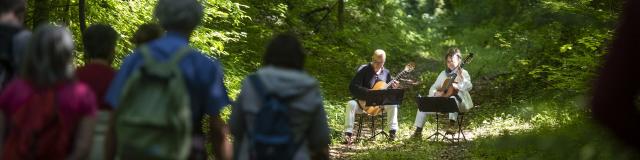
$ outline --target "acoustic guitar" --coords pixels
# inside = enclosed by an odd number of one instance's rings
[[[405,76],[409,73],[413,71],[415,68],[415,63],[413,62],[409,62],[411,63],[406,64],[403,70],[394,77],[392,77],[392,80],[387,83],[383,81],[378,81],[374,84],[372,89],[370,90],[382,90],[386,89],[390,86],[392,82]],[[369,115],[378,115],[382,113],[382,107],[384,106],[366,106],[366,101],[364,100],[358,100],[359,105],[360,107],[363,111],[364,112]]]
[[[437,89],[437,92],[433,93],[436,94],[433,96],[442,97],[450,97],[458,94],[458,89],[455,89],[452,85],[455,81],[458,75],[458,71],[466,64],[470,62],[474,55],[473,53],[469,53],[471,54],[465,58],[462,63],[451,72],[447,75],[447,77],[443,83],[441,87],[442,88]]]

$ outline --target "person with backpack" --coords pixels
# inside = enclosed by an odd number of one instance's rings
[[[91,146],[96,113],[98,105],[94,95],[90,88],[82,82],[74,80],[73,70],[74,48],[73,40],[69,30],[65,27],[61,27],[49,25],[41,25],[35,31],[22,63],[22,69],[18,77],[12,80],[0,95],[0,137],[2,137],[2,159],[10,160],[19,159],[50,159],[54,160],[69,159],[87,159]]]
[[[293,159],[329,159],[328,147],[329,141],[327,116],[323,106],[323,99],[316,79],[306,73],[303,68],[305,56],[302,45],[294,36],[287,34],[282,34],[275,37],[267,47],[263,60],[263,67],[256,72],[248,76],[242,83],[241,92],[233,106],[230,121],[231,132],[234,138],[234,159],[280,159],[284,160]]]
[[[12,79],[19,69],[19,65],[20,59],[24,53],[28,41],[32,33],[23,27],[24,17],[26,10],[26,0],[0,0],[0,90],[2,90],[7,83]]]
[[[188,39],[203,17],[203,6],[196,0],[158,0],[154,10],[154,15],[160,24],[167,32],[164,36],[139,47],[126,58],[106,94],[106,100],[115,110],[113,125],[116,136],[108,138],[108,141],[115,142],[115,157],[121,159],[206,159],[205,146],[202,121],[205,115],[210,115],[207,142],[212,143],[215,159],[230,159],[231,146],[226,137],[228,131],[219,114],[221,109],[231,103],[223,82],[223,71],[219,62],[190,47]]]
[[[85,65],[77,69],[76,72],[77,79],[87,84],[94,92],[99,103],[99,111],[97,117],[97,123],[95,128],[94,141],[90,158],[94,160],[105,159],[104,155],[105,145],[104,141],[109,122],[109,119],[112,109],[104,100],[105,93],[115,75],[116,71],[111,67],[119,35],[111,26],[103,24],[93,24],[84,31],[83,36],[84,51]]]

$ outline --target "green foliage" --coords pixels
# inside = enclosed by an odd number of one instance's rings
[[[461,25],[456,26],[462,28],[479,25],[485,28],[494,28],[493,39],[481,38],[485,40],[485,48],[496,47],[503,52],[507,52],[512,58],[500,62],[508,63],[510,72],[515,76],[513,80],[517,81],[524,80],[539,80],[537,88],[558,90],[558,89],[575,94],[582,94],[588,87],[602,56],[606,53],[605,47],[610,40],[614,22],[621,3],[617,1],[555,1],[547,0],[545,1],[484,1],[479,9],[471,5],[462,5],[460,13],[452,18]]]
[[[407,62],[417,62],[417,67],[411,77],[420,83],[408,89],[399,116],[401,129],[399,142],[365,143],[359,146],[371,146],[368,150],[340,151],[346,155],[338,158],[369,159],[424,159],[425,155],[433,156],[437,159],[542,159],[548,157],[552,159],[624,159],[634,155],[618,150],[605,132],[590,123],[589,113],[583,109],[585,100],[573,98],[584,96],[603,56],[607,54],[606,47],[611,39],[613,29],[622,1],[588,0],[528,0],[516,1],[492,0],[344,0],[344,8],[340,8],[339,0],[231,0],[200,0],[206,7],[204,19],[191,38],[191,45],[220,60],[224,67],[226,85],[232,98],[239,94],[244,77],[260,68],[265,48],[271,37],[278,33],[289,32],[298,35],[308,53],[305,70],[319,80],[324,98],[334,149],[341,140],[346,102],[350,97],[348,85],[357,67],[370,61],[370,56],[375,49],[384,49],[388,55],[385,67],[397,74]],[[416,108],[414,95],[425,94],[439,72],[444,69],[443,56],[448,47],[459,47],[465,57],[469,53],[477,54],[472,63],[466,66],[474,84],[472,95],[478,107],[471,112],[469,130],[480,135],[472,144],[456,145],[406,140],[411,133]],[[119,66],[123,58],[135,48],[129,40],[139,24],[153,22],[152,11],[156,0],[119,1],[115,0],[87,1],[87,24],[103,23],[110,24],[121,34],[114,66]],[[75,36],[78,52],[82,53],[77,4],[78,0],[50,0],[52,7],[48,20],[68,24]],[[27,22],[31,27],[36,9],[29,7]],[[230,111],[229,107],[222,111],[223,119],[228,119]],[[461,157],[449,157],[453,149]],[[28,0],[30,6],[42,1]],[[66,3],[72,6],[67,10],[63,7]]]
[[[532,130],[520,133],[508,133],[503,135],[497,136],[479,138],[474,141],[473,147],[471,147],[471,159],[580,159],[584,160],[593,159],[637,159],[639,155],[633,150],[625,148],[614,139],[602,128],[590,123],[585,119],[579,119],[559,127],[542,127]]]

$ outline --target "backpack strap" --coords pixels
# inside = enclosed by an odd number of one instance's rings
[[[253,85],[254,89],[258,95],[259,97],[264,98],[266,93],[265,94],[264,87],[257,74],[258,73],[255,73],[250,75],[249,74],[248,78],[251,84]],[[250,144],[249,148],[254,148],[254,134],[251,132],[255,132],[249,128],[248,129],[248,125],[245,125],[246,129],[246,133],[250,141],[249,146]]]
[[[44,132],[48,130],[54,125],[60,121],[61,121],[60,117],[59,113],[60,115],[60,100],[58,99],[58,95],[56,90],[51,90],[53,91],[46,91],[45,96],[47,98],[53,98],[52,107],[53,113],[54,115],[53,116],[46,124],[41,130],[35,132],[35,137],[40,137],[40,135]]]
[[[173,65],[177,64],[186,54],[190,53],[191,49],[189,46],[184,46],[179,49],[169,61],[169,63],[171,63]],[[145,45],[144,45],[140,47],[140,51],[143,57],[145,63],[147,63],[154,64],[158,62],[152,57],[149,46]]]
[[[256,72],[255,74],[249,75],[249,79],[253,85],[257,93],[259,93],[260,97],[262,97],[266,96],[266,89],[264,85],[260,80]]]
[[[142,55],[144,62],[145,63],[155,64],[156,62],[156,61],[151,55],[150,48],[146,45],[144,45],[140,47],[140,51]]]
[[[173,65],[177,65],[183,57],[190,53],[191,49],[189,46],[183,46],[175,53],[173,57],[169,62],[170,63]]]
[[[266,95],[266,91],[264,91],[264,87],[262,82],[260,80],[257,74],[255,73],[250,75],[249,74],[248,78],[254,87],[254,89],[258,94],[259,97],[264,98]],[[248,132],[247,131],[248,136],[252,139],[253,135],[254,136],[251,132],[252,132],[249,128],[246,128]],[[263,100],[265,99],[260,99]],[[248,125],[246,126],[248,127]]]

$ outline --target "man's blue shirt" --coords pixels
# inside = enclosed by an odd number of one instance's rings
[[[202,133],[201,128],[201,118],[205,113],[213,116],[217,116],[222,108],[231,103],[223,82],[223,69],[219,62],[195,50],[191,51],[193,52],[184,56],[179,64],[184,79],[189,92],[193,120],[196,133]],[[117,106],[124,85],[132,72],[138,68],[144,61],[142,56],[137,48],[132,54],[126,57],[110,86],[105,97],[108,104],[115,107]],[[149,47],[152,57],[158,61],[166,61],[173,57],[176,52],[183,47],[188,46],[188,39],[176,33],[168,32],[165,36],[161,38],[146,44]],[[144,115],[148,117],[154,115]]]

